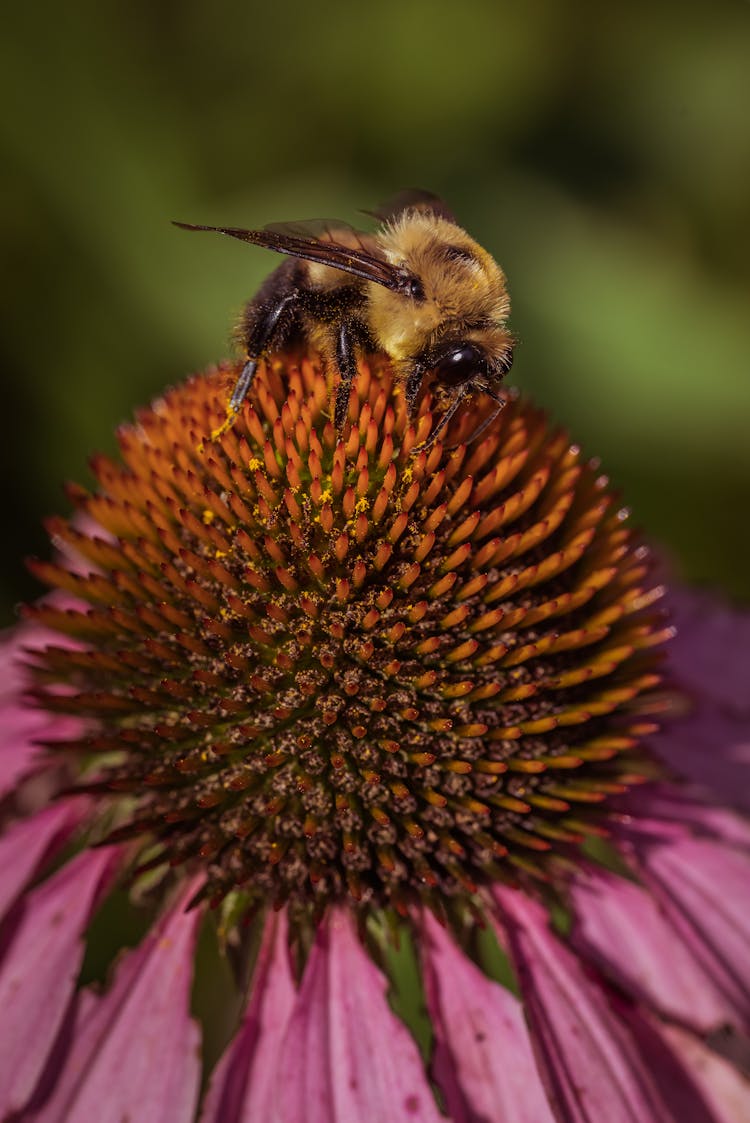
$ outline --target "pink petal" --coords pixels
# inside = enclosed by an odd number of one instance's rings
[[[709,699],[726,708],[750,715],[750,612],[732,608],[714,597],[678,586],[669,592],[668,605],[678,633],[670,646],[670,665],[677,677],[699,697]]]
[[[658,1077],[660,1091],[675,1123],[746,1123],[750,1101],[747,1097],[750,1086],[728,1063],[709,1051],[697,1038],[678,1028],[659,1021],[616,999],[622,1018],[628,1025],[645,1063]],[[744,1110],[740,1107],[744,1098]]]
[[[674,771],[695,782],[720,801],[750,812],[750,624],[750,613],[735,611],[707,597],[682,589],[669,595],[678,634],[670,647],[670,667],[679,687],[689,694],[692,708],[688,717],[669,724],[651,740],[652,748]]]
[[[692,835],[686,828],[651,820],[633,821],[620,831],[644,879],[669,921],[723,998],[736,1023],[750,1028],[750,854],[711,838]]]
[[[6,1029],[0,1061],[0,1117],[24,1106],[37,1084],[68,1008],[84,953],[83,932],[114,871],[118,851],[109,848],[83,852],[27,896],[0,968],[0,1008]]]
[[[746,1123],[750,1112],[750,1082],[726,1061],[710,1050],[699,1040],[675,1026],[661,1026],[661,1033],[690,1076],[711,1112],[716,1123]],[[686,1113],[682,1119],[690,1118]]]
[[[36,630],[27,625],[22,625],[2,633],[0,640],[0,706],[18,696],[27,686],[27,674],[22,665],[23,649],[29,641],[33,641]],[[43,633],[49,637],[52,633]],[[41,628],[37,634],[42,635]]]
[[[44,752],[36,742],[72,738],[80,733],[83,724],[77,719],[62,715],[54,715],[28,704],[22,697],[29,684],[28,672],[23,664],[27,657],[26,648],[39,648],[50,642],[65,643],[65,640],[43,628],[27,625],[18,628],[8,634],[0,646],[0,797],[12,790],[22,778],[35,770],[44,762]]]
[[[543,909],[519,892],[498,886],[493,891],[500,908],[524,998],[525,1011],[548,1093],[561,1123],[664,1123],[670,1119],[629,1033],[608,1004],[604,990],[584,972],[579,962],[550,932]]]
[[[744,817],[728,809],[706,801],[703,797],[675,785],[659,784],[651,784],[637,788],[619,800],[636,821],[644,818],[660,822],[659,834],[671,831],[682,836],[687,826],[693,834],[712,838],[750,851],[750,822]]]
[[[404,1025],[392,1013],[386,1000],[387,981],[361,946],[348,913],[343,909],[333,912],[327,924],[320,927],[306,967],[299,996],[287,1031],[277,1075],[277,1123],[447,1123],[438,1111],[414,1040]]]
[[[267,921],[261,948],[254,972],[250,1001],[242,1025],[214,1071],[201,1116],[202,1123],[253,1123],[257,1120],[272,1120],[279,1076],[277,1070],[278,1059],[284,1035],[295,1000],[295,990],[289,961],[286,913],[273,914]]]
[[[521,1005],[509,991],[486,977],[456,945],[428,912],[425,916],[423,949],[427,1003],[436,1036],[433,1075],[444,1094],[451,1119],[458,1123],[554,1123],[534,1059]]]
[[[21,820],[13,824],[0,839],[0,918],[4,916],[22,890],[48,859],[62,847],[79,821],[83,810],[81,801],[66,800],[56,804],[27,819]]]
[[[750,813],[750,720],[719,711],[716,707],[699,705],[690,716],[668,725],[651,739],[650,745],[656,755],[678,774],[700,785],[710,796]]]
[[[189,1006],[196,936],[201,917],[201,910],[183,911],[197,888],[193,882],[172,909],[138,947],[123,958],[109,991],[100,999],[87,991],[79,1008],[73,1031],[73,1040],[62,1074],[51,1096],[34,1117],[42,1123],[118,1123],[125,1120],[141,1123],[188,1123],[193,1119],[200,1086],[200,1031],[190,1017]]]
[[[60,646],[76,646],[73,641],[61,634],[35,623],[24,622],[4,632],[0,637],[0,705],[10,700],[15,700],[29,686],[29,675],[25,665],[29,660],[29,652],[42,649],[49,644]],[[58,601],[56,596],[49,596],[45,601],[65,608],[69,603],[69,598]]]
[[[36,769],[41,764],[42,752],[36,742],[54,733],[55,725],[49,714],[28,708],[19,701],[7,701],[0,706],[0,797],[12,791],[23,777]]]
[[[628,992],[660,1012],[700,1031],[709,1032],[730,1020],[731,1012],[719,993],[651,895],[640,886],[622,877],[592,867],[571,882],[570,893],[577,920],[570,937],[573,947]]]

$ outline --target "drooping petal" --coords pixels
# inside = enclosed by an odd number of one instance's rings
[[[78,735],[83,726],[79,719],[61,715],[53,715],[24,701],[23,692],[29,685],[28,672],[24,666],[27,650],[43,647],[47,642],[66,643],[49,630],[36,626],[27,625],[17,628],[6,636],[0,644],[0,796],[12,791],[23,777],[39,768],[43,760],[43,754],[38,742],[61,740]]]
[[[43,1070],[69,1006],[84,952],[83,932],[114,871],[119,852],[109,848],[83,852],[31,893],[25,900],[0,967],[0,1007],[5,1028],[0,1056],[0,1118],[23,1107],[31,1095]]]
[[[301,988],[286,1034],[277,1075],[277,1116],[279,1123],[392,1123],[396,1120],[411,1123],[446,1123],[437,1108],[414,1041],[404,1025],[392,1014],[386,999],[387,981],[361,946],[348,913],[341,909],[332,914],[327,924],[320,927],[306,967]]]
[[[80,729],[80,725],[63,716],[53,718],[47,713],[28,706],[17,697],[0,704],[0,797],[13,790],[22,778],[40,767],[43,761],[43,752],[39,746],[39,742],[59,739]]]
[[[52,806],[27,819],[14,823],[0,839],[0,919],[4,916],[22,890],[42,866],[43,862],[52,856],[64,843],[79,820],[82,808],[81,801],[66,800]]]
[[[734,608],[714,597],[682,587],[675,587],[669,593],[668,606],[678,630],[670,650],[670,662],[673,672],[696,696],[709,699],[730,710],[750,716],[750,612]]]
[[[706,837],[750,851],[750,822],[743,816],[723,806],[708,802],[696,793],[674,785],[658,784],[648,784],[623,797],[619,801],[634,820],[647,819],[659,822],[659,833],[664,835],[670,828],[682,835],[687,827],[695,836]]]
[[[660,1021],[622,1000],[617,1000],[620,1014],[629,1027],[646,1065],[658,1075],[660,1091],[675,1123],[746,1123],[750,1101],[750,1085],[729,1063],[710,1051],[698,1038],[675,1026]]]
[[[605,992],[596,980],[587,976],[577,959],[550,931],[543,909],[520,892],[502,887],[494,889],[523,994],[526,1015],[550,1100],[562,1123],[641,1123],[663,1123],[671,1119],[628,1031],[610,1007]]]
[[[44,628],[24,624],[1,633],[0,642],[0,706],[17,699],[27,684],[27,673],[23,665],[23,653],[29,647],[42,646],[44,642],[52,642],[54,633]]]
[[[254,971],[250,1000],[243,1022],[229,1047],[215,1069],[201,1115],[201,1123],[253,1123],[257,1120],[272,1120],[278,1080],[285,1078],[278,1070],[279,1053],[295,998],[295,991],[288,954],[286,913],[281,912],[268,918],[258,959]]]
[[[553,1119],[534,1059],[521,1005],[509,991],[486,977],[456,945],[431,914],[427,913],[424,920],[423,958],[427,1003],[436,1037],[432,1074],[443,1093],[453,1123],[552,1123]]]
[[[656,901],[642,886],[602,869],[591,867],[574,879],[570,886],[570,894],[576,918],[570,938],[577,951],[637,999],[644,1001],[659,1012],[701,1032],[708,1032],[724,1024],[730,1016],[730,1010],[713,984]]]
[[[677,683],[689,696],[691,711],[687,717],[667,724],[651,741],[652,748],[675,772],[701,785],[705,791],[722,802],[750,813],[750,613],[730,608],[716,599],[683,588],[670,593],[669,602],[678,632],[670,647],[670,668]]]
[[[650,743],[653,750],[673,771],[700,785],[709,795],[750,814],[750,718],[720,711],[716,705],[698,704],[693,713],[666,726]]]
[[[732,1065],[705,1046],[700,1040],[675,1026],[665,1025],[660,1028],[663,1036],[690,1075],[717,1123],[746,1123],[750,1112],[750,1081],[739,1073]]]
[[[200,910],[184,911],[197,886],[193,882],[158,926],[122,960],[109,991],[101,998],[85,992],[72,1031],[72,1044],[59,1081],[34,1118],[43,1123],[121,1123],[124,1119],[140,1123],[189,1123],[194,1117],[200,1082],[200,1031],[188,1013],[196,936],[201,916]]]
[[[685,826],[653,820],[635,820],[620,829],[621,838],[651,892],[674,928],[733,1013],[732,1022],[750,1028],[750,855],[738,847],[727,845],[713,838],[694,834]]]

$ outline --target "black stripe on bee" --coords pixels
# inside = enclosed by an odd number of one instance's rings
[[[470,250],[461,246],[451,245],[445,245],[441,247],[441,255],[445,261],[454,261],[476,265],[478,260],[475,254]]]

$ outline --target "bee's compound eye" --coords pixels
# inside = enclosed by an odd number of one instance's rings
[[[435,375],[440,382],[447,386],[458,386],[480,373],[484,366],[484,357],[481,351],[474,345],[466,344],[450,351],[443,356],[435,366]]]
[[[410,277],[408,281],[408,295],[413,299],[419,301],[424,300],[424,289],[421,280],[417,277]]]
[[[420,278],[403,266],[398,271],[397,291],[408,298],[419,302],[423,300],[425,295],[424,291],[424,287]]]

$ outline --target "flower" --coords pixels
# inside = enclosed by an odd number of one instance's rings
[[[747,728],[741,683],[716,670],[748,625],[683,595],[675,614],[690,617],[674,663],[698,708],[660,733],[656,720],[675,705],[662,647],[671,634],[649,557],[600,471],[531,405],[512,399],[475,444],[461,443],[483,418],[481,402],[456,420],[446,441],[419,449],[432,424],[429,395],[413,425],[386,362],[373,357],[359,372],[342,441],[326,416],[331,390],[316,357],[286,353],[261,368],[243,414],[217,443],[200,443],[221,418],[227,366],[178,386],[119,434],[123,463],[97,458],[97,491],[69,490],[77,515],[50,521],[58,559],[32,565],[55,592],[29,608],[5,650],[3,778],[9,791],[0,898],[4,913],[0,1000],[14,1035],[0,1062],[2,1116],[37,1120],[296,1121],[300,1122],[625,1120],[712,1123],[741,1118],[747,1050],[750,829],[723,803],[741,801],[741,762],[723,733]],[[197,940],[215,930],[248,998],[201,1100],[200,1031],[190,1008]],[[103,986],[86,974],[86,932],[128,892],[143,906],[147,930],[135,948],[118,955],[119,933],[108,931],[110,971]],[[399,957],[416,956],[427,1019],[394,983]]]

